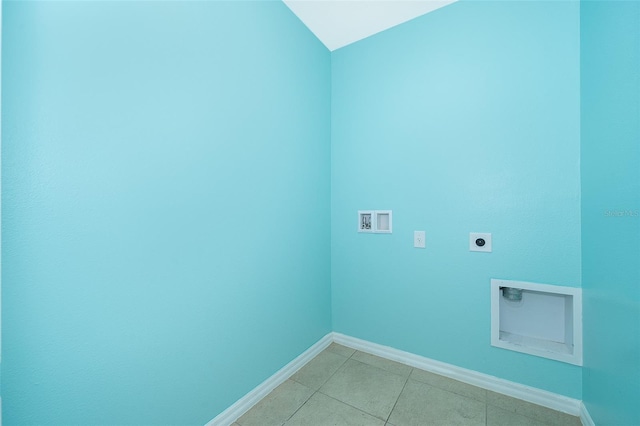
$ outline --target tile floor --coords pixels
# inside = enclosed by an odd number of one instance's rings
[[[333,343],[325,350],[241,417],[232,426],[306,425],[311,426],[337,425],[370,426],[443,425],[531,426],[546,425],[581,426],[579,418],[489,391],[342,346]]]

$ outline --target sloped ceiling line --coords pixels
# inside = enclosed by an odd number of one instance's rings
[[[328,49],[332,51],[380,32],[455,2],[455,0],[315,0],[282,0],[318,38]]]

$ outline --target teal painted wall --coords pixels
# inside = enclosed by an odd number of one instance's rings
[[[3,2],[2,91],[3,420],[6,425],[32,423],[201,424],[211,419],[332,329],[341,332],[503,378],[583,399],[597,424],[639,424],[640,282],[640,217],[640,100],[640,5],[636,2],[460,2],[330,54],[281,2],[147,3]],[[489,279],[496,277],[584,287],[585,368],[489,347]],[[366,235],[355,232],[357,209],[394,209],[394,234]],[[493,232],[493,254],[467,252],[469,231]],[[427,250],[412,248],[413,230],[427,231]]]
[[[3,401],[3,424],[204,424],[330,331],[330,54],[282,2],[4,2],[3,21],[2,119]]]
[[[332,288],[333,330],[499,377],[576,398],[581,396],[581,367],[490,347],[490,278],[500,278],[579,287],[581,283],[580,234],[580,114],[579,4],[575,2],[459,2],[332,53]],[[392,235],[356,233],[358,209],[393,209]],[[494,253],[471,253],[468,247],[468,232],[492,232]],[[427,249],[413,249],[413,230],[426,230]]]
[[[582,219],[585,365],[583,375],[583,399],[596,425],[640,425],[640,288],[640,2],[617,2],[583,1],[581,5],[581,93],[582,153],[581,162],[582,184]]]
[[[1,187],[1,157],[2,135],[2,117],[1,113],[2,109],[2,85],[1,83],[2,65],[2,7],[3,3],[0,0],[0,189]],[[1,252],[1,243],[2,239],[1,226],[0,227],[0,361],[2,352],[1,347],[2,323],[1,319],[2,305],[1,301],[2,291],[2,286],[1,271],[2,267]],[[0,411],[1,409],[1,370],[2,372],[1,361],[0,363]],[[0,195],[0,219],[1,217],[1,197]]]

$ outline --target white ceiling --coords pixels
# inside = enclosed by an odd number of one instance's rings
[[[362,39],[452,3],[457,0],[282,0],[331,51]]]

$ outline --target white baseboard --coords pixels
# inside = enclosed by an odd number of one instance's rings
[[[205,426],[226,426],[230,425],[234,422],[274,389],[278,386],[283,383],[302,367],[332,343],[332,333],[329,333],[295,359],[289,363],[255,388],[235,403],[206,424]]]
[[[382,357],[466,383],[516,398],[575,416],[582,416],[582,404],[579,400],[520,384],[441,362],[417,355],[334,332],[333,339],[336,343],[358,350]]]
[[[389,347],[333,332],[328,334],[307,350],[209,422],[204,426],[229,426],[250,409],[270,392],[289,378],[333,342],[364,352],[437,374],[456,380],[562,412],[575,416],[579,416],[584,426],[595,426],[595,425],[582,401],[481,373],[431,359]]]
[[[584,403],[582,402],[581,401],[580,408],[581,408],[580,413],[580,419],[582,423],[583,426],[595,426],[595,424],[588,411]]]

